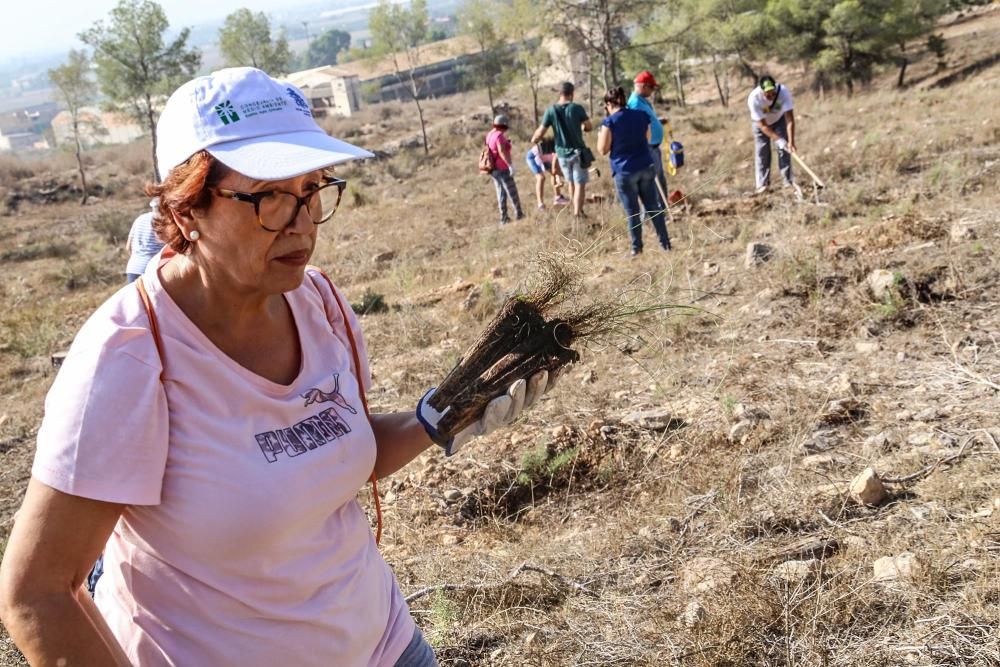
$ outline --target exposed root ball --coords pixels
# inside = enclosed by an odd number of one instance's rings
[[[540,256],[535,286],[526,293],[509,297],[476,342],[469,348],[455,367],[439,385],[428,403],[438,411],[448,409],[438,425],[439,432],[447,438],[480,418],[488,402],[503,394],[517,379],[526,379],[543,370],[553,373],[565,365],[577,361],[580,356],[571,346],[581,340],[623,331],[629,328],[628,318],[646,310],[625,303],[597,303],[571,309],[559,309],[563,304],[578,294],[579,274],[565,258],[552,255]]]

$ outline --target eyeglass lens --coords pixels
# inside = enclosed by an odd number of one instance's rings
[[[262,198],[259,205],[259,212],[260,220],[265,229],[273,231],[280,231],[292,223],[299,210],[299,200],[294,194],[279,192],[274,192],[270,196]],[[320,224],[327,221],[335,213],[340,201],[342,188],[336,184],[331,184],[321,188],[310,195],[302,206],[314,224]]]

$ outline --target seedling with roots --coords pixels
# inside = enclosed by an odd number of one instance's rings
[[[438,431],[445,437],[449,437],[479,419],[489,401],[505,393],[515,381],[532,377],[543,370],[554,376],[565,366],[578,360],[580,354],[572,347],[584,341],[592,341],[626,333],[638,326],[635,319],[643,313],[673,307],[669,306],[640,306],[623,297],[620,301],[579,304],[579,273],[567,258],[554,255],[544,255],[539,258],[539,271],[534,287],[523,293],[509,297],[483,332],[439,385],[428,402],[434,409],[445,413],[438,425]]]

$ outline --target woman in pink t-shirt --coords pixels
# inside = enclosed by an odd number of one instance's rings
[[[500,217],[500,224],[504,225],[510,222],[508,207],[508,199],[514,210],[516,220],[521,220],[524,215],[516,183],[514,179],[514,169],[511,151],[513,146],[506,134],[509,128],[510,121],[505,114],[499,114],[494,119],[492,128],[485,138],[485,142],[492,156],[494,167],[490,174],[494,183]]]
[[[372,154],[323,133],[298,90],[251,68],[233,68],[190,81],[170,96],[157,125],[157,161],[164,182],[146,189],[160,200],[154,229],[168,248],[150,262],[141,278],[110,297],[83,325],[48,395],[30,482],[0,566],[0,615],[11,637],[32,664],[430,667],[438,664],[408,611],[396,579],[378,549],[356,494],[369,479],[385,478],[436,442],[450,455],[472,437],[512,420],[545,390],[548,377],[540,373],[490,403],[480,421],[449,440],[437,434],[438,415],[421,399],[416,411],[369,415],[364,393],[372,384],[365,344],[357,319],[329,278],[309,265],[320,225],[334,215],[346,182],[331,175],[331,165]],[[103,549],[104,571],[92,600],[81,586],[91,565]]]

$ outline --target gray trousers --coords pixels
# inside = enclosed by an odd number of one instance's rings
[[[519,219],[523,217],[523,212],[516,184],[508,169],[503,170],[495,169],[490,174],[495,186],[499,211],[501,218],[501,224],[509,222],[508,207],[507,203],[509,197],[514,209],[515,217]]]
[[[763,133],[756,123],[753,123],[753,131],[755,146],[755,166],[756,186],[759,188],[770,185],[771,163],[771,139]],[[778,150],[778,163],[781,174],[786,184],[791,185],[793,181],[792,170],[792,157],[788,151]],[[781,137],[787,141],[787,134],[785,117],[783,115],[778,121],[769,127]]]

